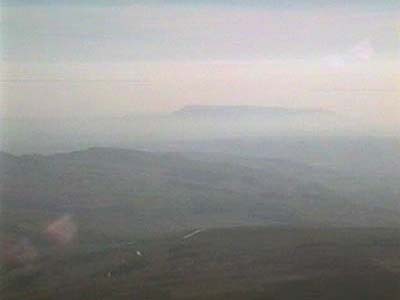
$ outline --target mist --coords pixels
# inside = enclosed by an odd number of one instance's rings
[[[180,1],[137,0],[91,1],[6,0],[1,2],[0,29],[0,295],[1,299],[97,299],[200,300],[270,299],[279,300],[342,299],[399,300],[400,296],[400,154],[399,26],[400,4],[394,1],[250,0]]]

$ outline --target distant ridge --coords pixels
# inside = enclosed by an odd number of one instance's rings
[[[282,107],[251,106],[240,105],[236,106],[214,105],[188,105],[179,110],[172,113],[177,116],[193,116],[228,117],[232,116],[239,117],[282,117],[310,115],[331,115],[334,113],[326,110],[318,109],[294,109]]]

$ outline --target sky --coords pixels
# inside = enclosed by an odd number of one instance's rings
[[[44,1],[3,1],[1,19],[1,114],[10,118],[59,118],[105,116],[119,116],[140,112],[169,112],[190,104],[256,105],[327,109],[343,114],[359,117],[385,126],[400,127],[400,70],[399,66],[400,44],[400,4],[396,1],[347,1],[124,1]]]

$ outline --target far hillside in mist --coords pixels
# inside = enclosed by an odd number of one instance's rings
[[[237,118],[248,117],[271,118],[284,117],[292,117],[323,116],[334,114],[329,111],[318,109],[293,109],[282,107],[249,106],[237,105],[239,106],[217,105],[188,105],[174,112],[174,116],[201,117],[218,117],[222,118],[227,117],[233,117]]]
[[[28,153],[32,152],[49,153],[56,151],[67,151],[95,145],[123,147],[133,147],[141,143],[163,143],[187,140],[187,141],[236,138],[280,136],[318,136],[322,134],[327,135],[357,135],[358,131],[349,120],[333,112],[320,109],[297,109],[282,107],[252,106],[235,106],[223,105],[217,106],[203,105],[185,106],[175,111],[156,114],[128,114],[117,116],[94,117],[90,118],[36,119],[6,119],[2,121],[8,129],[1,146],[4,151],[16,153]]]

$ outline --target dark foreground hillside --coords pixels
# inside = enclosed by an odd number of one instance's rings
[[[1,293],[3,299],[164,299],[256,299],[293,300],[312,299],[337,300],[400,299],[400,231],[388,229],[336,229],[239,227],[228,229],[212,229],[201,231],[179,233],[151,240],[122,241],[116,242],[111,238],[98,242],[86,238],[86,243],[75,243],[66,247],[43,246],[37,250],[37,257],[24,264],[3,265]]]
[[[281,159],[231,155],[222,153],[165,153],[106,148],[92,148],[87,150],[49,155],[29,155],[15,156],[0,152],[0,176],[1,218],[0,222],[1,264],[0,296],[4,299],[58,299],[155,299],[274,299],[318,299],[337,300],[400,299],[400,215],[394,182],[397,177],[384,176],[384,184],[374,185],[375,179],[345,172],[341,169]],[[385,193],[387,185],[393,188]]]

